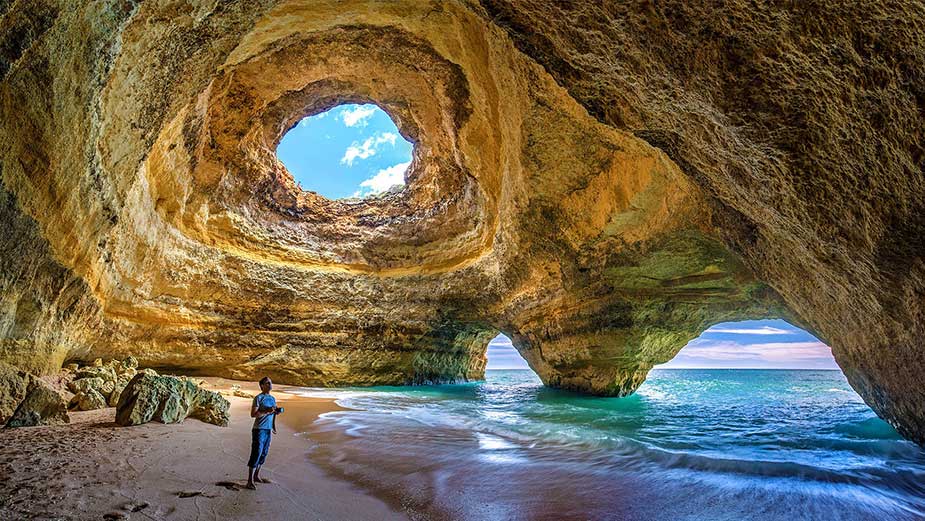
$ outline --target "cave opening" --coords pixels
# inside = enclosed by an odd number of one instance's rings
[[[702,434],[724,437],[726,450],[760,453],[761,457],[776,458],[753,445],[768,442],[770,437],[783,437],[798,445],[819,443],[819,436],[851,438],[901,439],[894,428],[877,416],[850,384],[835,360],[828,345],[810,333],[781,319],[725,322],[713,325],[679,351],[669,362],[656,365],[636,394],[645,403],[666,412],[666,416],[682,421],[695,411],[721,425],[720,433],[712,432],[713,426],[704,423]],[[774,434],[766,428],[769,423],[777,423]]]
[[[529,371],[535,374],[525,360],[514,346],[512,340],[508,336],[500,332],[487,344],[486,354],[487,362],[486,371]]]
[[[804,370],[840,370],[828,346],[810,333],[783,320],[752,320],[718,323],[705,330],[699,337],[689,342],[669,362],[655,366],[656,369],[781,369]]]
[[[329,199],[361,199],[389,192],[400,192],[405,186],[405,174],[412,161],[413,144],[404,138],[389,114],[373,103],[358,104],[352,103],[338,105],[330,109],[301,119],[281,138],[276,150],[277,157],[291,174],[302,190],[314,192]]]

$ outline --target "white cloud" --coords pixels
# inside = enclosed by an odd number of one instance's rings
[[[764,367],[771,368],[794,367],[823,368],[837,368],[828,346],[820,341],[782,342],[775,342],[744,344],[732,341],[713,341],[702,339],[693,340],[669,362],[658,366],[679,368],[696,367]]]
[[[353,127],[357,125],[366,126],[367,124],[366,120],[372,116],[375,113],[376,107],[372,105],[358,105],[351,108],[347,108],[341,109],[340,115],[344,124],[348,127]]]
[[[752,335],[788,335],[795,333],[791,330],[787,330],[769,326],[763,326],[752,328],[729,328],[722,326],[709,328],[706,332],[713,333],[733,334]]]
[[[366,159],[374,155],[377,151],[379,146],[387,143],[394,146],[396,140],[398,135],[389,131],[384,133],[379,133],[366,139],[362,143],[355,141],[348,147],[340,161],[351,167],[356,159]]]
[[[718,342],[700,345],[689,346],[689,355],[720,360],[760,360],[772,362],[787,361],[794,361],[808,359],[827,358],[831,356],[829,347],[820,341],[808,341],[806,342],[782,342],[747,344],[741,344],[734,342]]]
[[[403,162],[378,171],[374,176],[360,183],[361,189],[354,193],[352,197],[363,197],[383,192],[395,185],[404,185],[404,174],[411,162]]]

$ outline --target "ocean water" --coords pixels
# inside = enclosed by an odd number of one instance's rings
[[[446,519],[809,520],[925,520],[925,451],[899,437],[891,426],[877,418],[848,384],[840,371],[738,370],[654,370],[636,394],[626,398],[598,398],[545,388],[531,371],[487,371],[486,381],[460,385],[305,391],[309,395],[335,396],[339,404],[351,410],[323,414],[305,433],[313,441],[310,457],[335,475],[354,481],[418,519]]]

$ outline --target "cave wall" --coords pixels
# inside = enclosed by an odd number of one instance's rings
[[[496,1],[462,2],[270,1],[256,2],[75,2],[36,0],[0,4],[0,171],[2,175],[0,359],[37,372],[53,371],[64,359],[135,355],[145,365],[246,379],[268,374],[285,383],[317,385],[429,383],[480,378],[487,340],[503,329],[547,385],[606,395],[633,393],[653,365],[669,360],[690,340],[717,321],[780,316],[809,329],[829,344],[850,382],[879,414],[916,442],[925,439],[923,332],[923,108],[925,101],[923,4],[913,2],[832,8],[818,4],[746,7],[737,3]],[[274,154],[277,141],[299,118],[354,101],[378,103],[416,147],[406,190],[358,202],[331,201],[299,189]]]
[[[846,4],[812,1],[776,5],[679,1],[622,3],[483,0],[484,16],[506,30],[521,50],[535,59],[598,120],[629,131],[666,152],[704,193],[725,246],[740,256],[757,277],[774,288],[804,324],[827,343],[853,386],[879,414],[908,436],[922,443],[925,430],[925,391],[920,384],[925,368],[925,157],[925,42],[922,23],[925,9],[923,2],[865,2]]]

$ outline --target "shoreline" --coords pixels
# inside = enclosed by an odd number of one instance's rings
[[[71,413],[71,424],[0,430],[0,519],[175,519],[179,520],[218,519],[342,519],[361,520],[408,519],[405,515],[347,481],[337,480],[307,457],[313,446],[294,424],[309,424],[322,413],[339,410],[333,399],[298,396],[286,391],[292,387],[280,385],[273,392],[291,420],[277,422],[277,431],[262,475],[273,483],[260,485],[256,492],[244,489],[250,440],[249,398],[229,396],[231,421],[228,427],[219,427],[191,419],[171,426],[154,422],[132,427],[118,427],[114,422],[115,408]],[[256,383],[206,377],[206,390],[228,391],[233,383],[252,395],[260,392]]]
[[[310,421],[282,420],[308,440],[312,449],[307,456],[310,462],[332,479],[348,483],[383,502],[395,511],[409,519],[433,521],[448,521],[454,518],[439,510],[427,509],[427,501],[407,495],[403,488],[391,483],[385,483],[375,480],[361,479],[346,472],[337,463],[345,461],[349,464],[350,458],[341,456],[329,458],[318,455],[330,447],[337,452],[350,437],[343,429],[335,428],[319,430],[313,424],[317,416]],[[358,410],[335,405],[334,409],[324,412],[351,411]],[[331,398],[332,402],[337,399]]]
[[[910,514],[922,505],[914,475],[920,472],[919,452],[902,440],[856,398],[842,394],[843,377],[818,379],[813,369],[789,382],[778,375],[765,375],[764,391],[733,385],[707,388],[670,375],[653,379],[654,393],[633,400],[597,399],[524,384],[523,374],[511,381],[497,380],[479,390],[466,386],[415,388],[373,396],[350,393],[341,402],[348,414],[335,414],[299,427],[315,445],[308,457],[335,479],[348,481],[415,519],[647,519],[655,521],[686,519],[737,519],[757,510],[767,520],[818,519],[919,519]],[[746,389],[765,406],[838,409],[812,426],[801,423],[780,435],[766,433],[764,443],[776,447],[773,453],[752,441],[736,442],[727,435],[731,430],[762,436],[768,423],[744,406],[732,405],[733,418],[711,414],[738,389]],[[509,414],[530,423],[526,431],[511,432]],[[671,396],[670,389],[695,390],[693,403]],[[879,456],[898,466],[894,469],[880,469],[875,460]],[[684,418],[698,407],[702,421],[692,423]],[[753,370],[728,370],[746,376],[754,383]],[[788,439],[801,442],[800,449],[787,445]],[[808,395],[826,399],[805,401]],[[650,445],[645,440],[662,435]],[[651,410],[639,404],[651,401]]]
[[[279,419],[267,462],[261,473],[273,483],[257,485],[257,492],[244,489],[250,440],[249,398],[229,396],[231,425],[224,428],[189,419],[179,424],[149,423],[133,427],[116,427],[113,408],[71,413],[71,425],[0,429],[0,519],[92,519],[217,520],[260,519],[379,520],[408,519],[438,521],[457,519],[731,519],[755,506],[770,520],[813,519],[829,513],[846,519],[909,518],[906,514],[918,504],[909,475],[921,468],[914,462],[906,474],[884,471],[877,475],[896,480],[891,487],[873,488],[854,472],[822,470],[815,478],[807,479],[807,465],[790,468],[788,461],[725,458],[693,451],[647,450],[638,444],[607,446],[547,442],[535,432],[526,444],[492,424],[449,423],[402,413],[403,402],[391,400],[389,393],[336,403],[343,395],[288,385],[274,385],[273,394],[286,411]],[[515,380],[470,402],[472,386],[451,386],[436,395],[424,389],[425,403],[444,403],[432,414],[473,415],[472,406],[502,413],[529,403],[551,414],[576,404],[593,420],[612,413],[631,420],[642,413],[633,407],[587,408],[582,397],[554,390],[557,399],[543,401],[536,395],[538,387]],[[228,394],[234,384],[253,396],[260,392],[256,383],[206,376],[203,388]],[[866,426],[860,434],[847,433],[847,443],[883,444],[885,439]],[[671,418],[680,418],[670,401],[662,403]],[[320,416],[341,411],[352,411],[344,418]],[[736,483],[748,479],[755,486],[743,489]],[[665,500],[665,492],[687,501]],[[902,463],[901,454],[894,449],[893,460]],[[742,466],[766,466],[762,472]]]

